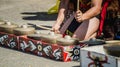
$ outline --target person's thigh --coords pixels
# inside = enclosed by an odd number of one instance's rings
[[[73,37],[78,38],[81,40],[85,40],[95,37],[98,29],[99,27],[99,19],[95,17],[94,17],[89,20],[87,20],[83,22],[82,23],[77,29],[74,34]]]

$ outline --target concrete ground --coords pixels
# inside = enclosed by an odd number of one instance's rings
[[[30,23],[42,25],[51,27],[55,21],[55,20],[57,16],[57,14],[52,15],[48,15],[47,13],[48,9],[52,7],[54,5],[55,5],[56,0],[0,0],[0,19],[12,22],[13,23],[21,25],[24,24]],[[71,62],[65,62],[55,61],[51,59],[48,59],[43,57],[39,57],[34,55],[28,54],[18,51],[13,50],[11,49],[0,47],[0,67],[80,67],[80,63],[78,62],[73,61]]]

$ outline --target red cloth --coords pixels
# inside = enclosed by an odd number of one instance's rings
[[[111,0],[106,0],[102,8],[101,16],[100,25],[99,27],[98,36],[100,36],[103,30],[104,22],[106,15],[108,5]]]

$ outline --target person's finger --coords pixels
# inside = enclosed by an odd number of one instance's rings
[[[79,9],[78,11],[77,9],[76,13],[80,13]]]
[[[80,14],[75,14],[75,19],[78,19],[82,16]]]
[[[79,13],[76,17],[78,19],[80,19],[82,17]]]
[[[61,32],[58,30],[53,31],[58,34],[59,33]]]
[[[55,31],[54,26],[50,31],[54,32]]]
[[[81,20],[82,17],[80,15],[76,17],[77,20]]]
[[[58,29],[57,34],[60,34],[60,31]]]
[[[81,17],[77,17],[76,20],[76,21],[81,22],[82,20],[82,18]]]
[[[83,13],[79,10],[77,10],[76,13]]]
[[[79,9],[77,12],[76,10],[76,15],[78,15],[82,16],[82,13]]]

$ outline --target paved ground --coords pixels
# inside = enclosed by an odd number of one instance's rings
[[[49,25],[53,24],[54,20],[55,22],[56,16],[57,15],[49,15],[46,13],[50,7],[53,7],[51,6],[55,5],[56,0],[55,2],[55,0],[45,0],[43,3],[43,0],[30,0],[28,1],[24,0],[26,1],[22,0],[0,0],[0,19],[1,19],[15,23],[19,24],[32,23],[38,24]]]
[[[55,5],[56,0],[0,0],[0,19],[1,19],[15,23],[20,25],[23,24],[31,23],[38,24],[42,25],[49,26],[51,27],[55,21],[57,15],[56,14],[52,15],[49,15],[45,12],[49,11],[47,10],[54,5]],[[73,62],[75,61],[69,62],[64,62],[56,61],[49,59],[45,59],[47,58],[40,57],[33,55],[28,54],[21,52],[13,50],[6,48],[0,47],[0,67],[78,67],[80,66],[79,62]]]

